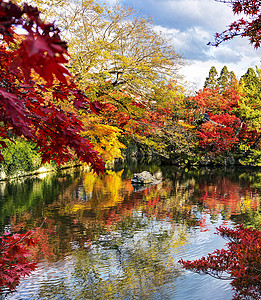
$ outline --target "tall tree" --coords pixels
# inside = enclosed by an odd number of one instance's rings
[[[220,74],[220,75],[217,81],[218,81],[218,85],[221,93],[222,92],[223,92],[229,84],[230,82],[230,74],[226,66],[224,66],[221,71]]]
[[[241,81],[243,92],[243,96],[240,102],[240,111],[241,117],[245,119],[248,124],[251,128],[259,131],[261,120],[261,78],[257,71],[257,74],[253,68],[249,68],[246,73],[242,76]],[[260,70],[257,68],[259,72]]]
[[[204,88],[211,88],[209,89],[219,88],[219,92],[222,93],[226,90],[227,87],[237,88],[238,83],[234,72],[233,71],[229,72],[227,67],[225,65],[222,69],[218,78],[218,73],[215,67],[213,66],[212,66],[209,71],[209,75],[206,79],[204,84]]]
[[[184,60],[179,53],[175,51],[173,45],[160,33],[155,32],[151,19],[139,18],[135,10],[121,6],[118,2],[112,8],[104,4],[100,5],[97,1],[91,0],[78,1],[76,6],[73,1],[63,0],[58,3],[56,8],[52,6],[52,17],[55,17],[59,26],[62,30],[61,34],[69,39],[69,51],[72,58],[70,62],[70,70],[77,76],[79,83],[85,86],[91,83],[92,92],[98,94],[109,89],[121,88],[133,94],[147,97],[162,81],[166,83],[171,79],[177,78],[177,72],[180,66],[184,65]],[[43,5],[53,5],[54,1],[47,2],[43,1]]]
[[[218,77],[218,73],[215,67],[213,66],[212,66],[209,72],[209,74],[205,81],[204,86],[204,88],[216,88],[218,84],[217,83]]]
[[[232,88],[236,88],[238,85],[238,81],[234,72],[232,71],[230,71],[229,74],[229,81],[230,85]]]

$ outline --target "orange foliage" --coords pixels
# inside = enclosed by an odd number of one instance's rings
[[[248,190],[241,188],[239,184],[224,178],[225,179],[220,180],[215,184],[201,184],[199,188],[201,196],[199,200],[211,213],[218,214],[221,212],[225,214],[226,220],[232,215],[239,214],[249,209],[257,210],[260,206],[259,199],[254,196],[252,190]]]

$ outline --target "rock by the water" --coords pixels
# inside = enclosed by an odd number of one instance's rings
[[[159,183],[159,179],[158,181],[151,173],[147,171],[143,171],[142,173],[134,173],[134,175],[131,181],[132,184],[143,184],[141,185],[148,184],[154,184]]]

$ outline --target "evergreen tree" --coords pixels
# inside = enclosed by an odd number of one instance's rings
[[[260,126],[261,122],[261,86],[260,69],[256,68],[257,72],[252,68],[249,68],[245,74],[241,78],[241,83],[243,90],[243,96],[241,100],[240,107],[240,112],[250,127],[259,131]]]
[[[217,79],[218,73],[215,67],[213,66],[212,66],[209,72],[209,76],[206,79],[204,84],[204,88],[213,88],[217,87]]]
[[[220,93],[224,92],[224,91],[229,84],[230,86],[230,79],[231,75],[226,66],[224,66],[221,71],[220,74],[220,76],[217,81],[218,85],[220,89]]]
[[[237,86],[238,82],[235,74],[232,70],[230,73],[229,71],[229,82],[231,87],[233,87]]]
[[[255,139],[253,143],[244,145],[246,150],[242,157],[244,159],[251,155],[256,163],[260,156],[260,152],[261,130],[260,126],[261,122],[261,79],[260,75],[261,71],[257,66],[256,68],[256,73],[253,68],[249,68],[246,73],[246,74],[241,77],[240,83],[242,90],[243,95],[239,104],[239,111],[240,117],[246,124],[248,129],[255,133]]]
[[[227,67],[225,65],[222,69],[220,73],[220,75],[218,78],[218,73],[215,67],[213,65],[209,71],[209,75],[206,79],[204,84],[204,88],[208,88],[212,89],[218,87],[221,94],[225,91],[228,86],[235,88],[237,87],[238,83],[235,73],[233,71],[229,72]]]

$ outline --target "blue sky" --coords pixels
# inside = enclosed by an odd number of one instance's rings
[[[221,32],[236,18],[233,14],[231,8],[226,4],[212,0],[118,0],[118,2],[126,6],[136,9],[141,17],[152,17],[155,26],[155,30],[161,31],[169,37],[176,51],[181,53],[187,60],[189,64],[180,71],[190,83],[196,88],[202,88],[204,81],[208,74],[210,67],[214,65],[219,73],[222,68],[225,65],[239,77],[245,73],[248,67],[260,66],[261,55],[261,50],[254,50],[246,39],[239,38],[222,44],[218,47],[208,46],[207,43],[214,40],[214,33]],[[115,0],[106,0],[111,4],[115,3]]]

